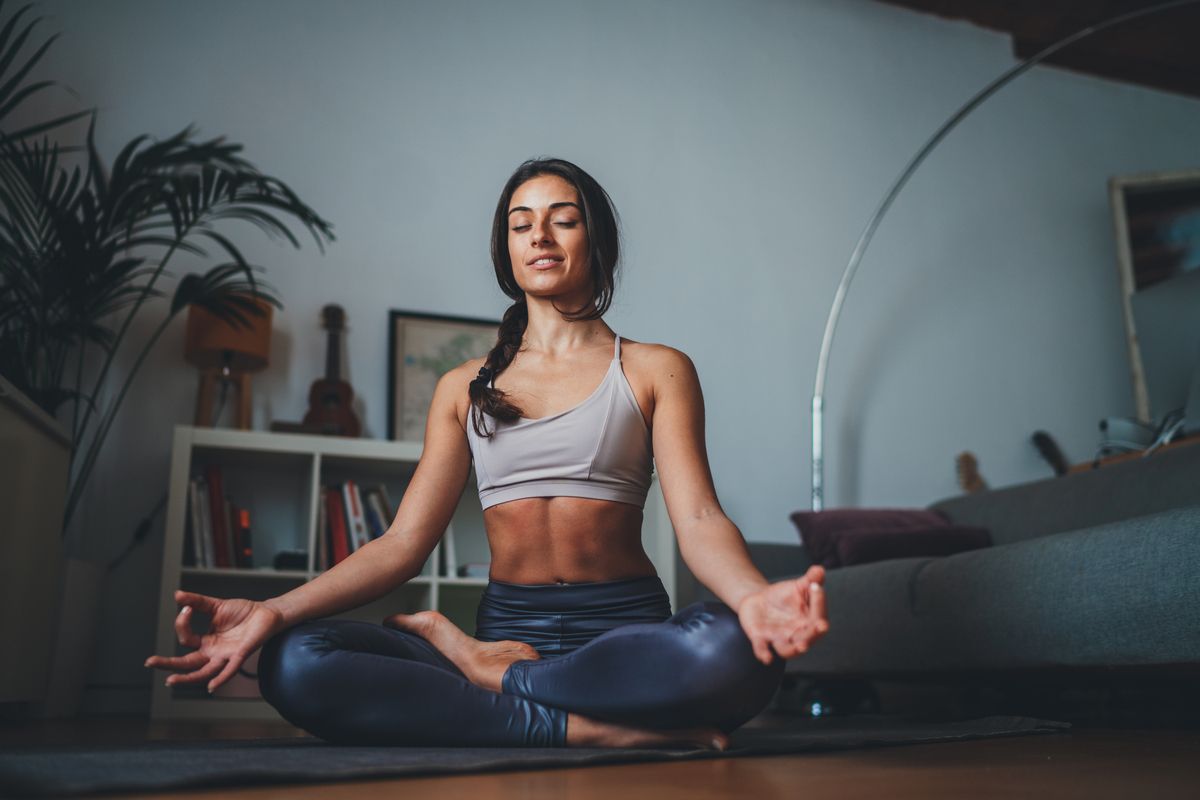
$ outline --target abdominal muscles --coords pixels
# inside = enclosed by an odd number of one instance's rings
[[[653,575],[655,571],[641,544],[643,510],[635,505],[615,501],[565,496],[523,498],[491,506],[483,512],[491,554],[490,577],[495,580],[519,584],[576,583],[616,580]]]

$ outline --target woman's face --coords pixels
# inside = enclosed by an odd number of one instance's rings
[[[556,175],[545,175],[532,178],[519,186],[510,199],[508,213],[508,246],[515,279],[527,293],[539,296],[561,295],[577,291],[587,292],[590,285],[588,236],[577,192],[571,183]]]

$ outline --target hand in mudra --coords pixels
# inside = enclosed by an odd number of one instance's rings
[[[283,617],[277,610],[260,602],[242,599],[225,599],[176,590],[175,601],[184,606],[173,622],[178,640],[183,646],[198,649],[183,656],[171,657],[152,655],[143,666],[172,670],[184,673],[168,676],[166,685],[209,681],[207,688],[210,693],[230,678],[247,658],[283,626]],[[209,614],[212,619],[209,631],[201,635],[192,630],[193,609]]]
[[[739,621],[751,643],[756,657],[765,664],[771,663],[772,651],[784,660],[805,652],[814,641],[827,632],[829,625],[826,613],[825,594],[823,588],[824,568],[815,564],[800,578],[773,583],[742,600],[737,610]]]

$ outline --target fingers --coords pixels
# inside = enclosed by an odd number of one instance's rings
[[[212,680],[208,683],[207,690],[210,694],[217,688],[229,679],[233,675],[244,660],[242,656],[233,656],[227,663],[222,671]]]
[[[183,683],[194,683],[207,680],[219,672],[225,666],[228,659],[224,658],[211,658],[204,667],[195,671],[186,674],[169,676],[166,680],[166,686],[175,685]]]
[[[174,621],[174,626],[179,643],[184,646],[189,647],[196,648],[200,646],[201,640],[199,636],[193,631],[190,624],[192,617],[191,606],[185,605],[177,615]]]
[[[796,645],[789,641],[778,641],[773,643],[774,649],[781,659],[786,660],[790,659],[799,654]]]
[[[186,605],[195,607],[198,610],[206,613],[210,613],[215,610],[215,602],[214,598],[205,595],[179,590],[174,591],[174,599],[178,605]]]
[[[764,664],[771,664],[772,655],[768,641],[765,637],[759,636],[753,636],[751,642],[755,657]]]
[[[811,645],[828,631],[829,625],[826,613],[825,591],[818,581],[824,577],[823,569],[811,570],[794,584],[801,610],[801,622],[791,630],[789,635],[783,636],[772,642],[775,650],[782,658],[787,659],[807,652]]]
[[[829,627],[826,604],[826,594],[823,588],[818,584],[812,584],[810,591],[812,598],[812,617],[814,621],[814,626],[819,635],[822,635],[828,631]]]
[[[810,597],[808,588],[811,584],[807,582],[807,575],[794,581],[792,585],[795,593],[800,610],[806,616],[811,613],[810,604]]]
[[[824,567],[816,566],[810,568],[806,574],[794,583],[797,591],[802,612],[817,633],[822,634],[828,630],[828,625],[825,602],[825,591],[821,582],[824,577]]]
[[[154,655],[147,659],[144,666],[149,667],[173,670],[194,669],[207,662],[207,657],[198,651],[179,657],[166,657]]]

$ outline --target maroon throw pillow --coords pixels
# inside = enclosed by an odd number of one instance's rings
[[[928,557],[939,557],[990,546],[992,542],[989,531],[985,528],[971,526],[948,525],[921,529],[902,530],[860,529],[843,531],[837,538],[836,547],[838,559],[841,566],[869,563],[882,560],[923,556]]]
[[[938,512],[925,509],[897,508],[836,508],[819,511],[795,511],[789,516],[797,528],[802,542],[813,562],[828,567],[836,567],[841,565],[837,551],[837,540],[842,531],[864,529],[902,531],[950,526],[948,519]]]

